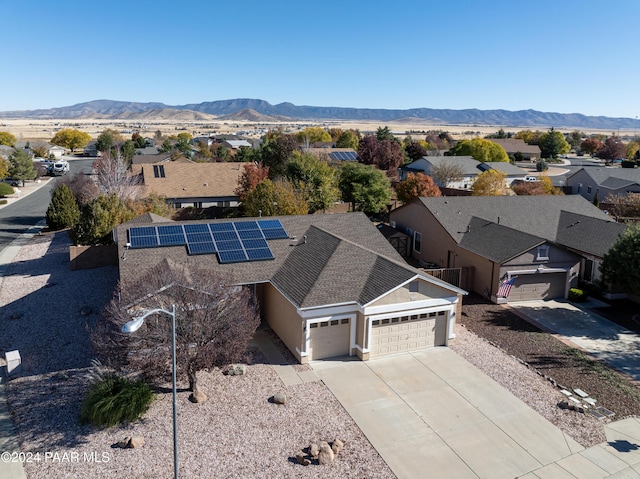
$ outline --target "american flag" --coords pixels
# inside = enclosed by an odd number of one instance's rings
[[[505,278],[501,280],[496,296],[501,297],[508,297],[510,291],[517,277],[518,276],[513,276],[511,279]]]

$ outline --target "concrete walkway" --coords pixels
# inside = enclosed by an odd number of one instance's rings
[[[560,335],[578,347],[636,380],[640,382],[640,335],[630,331],[586,309],[580,307],[566,300],[510,302],[509,307],[513,308],[520,314],[526,316],[545,330]],[[606,302],[601,304],[606,307]]]
[[[365,362],[346,358],[313,362],[312,367],[341,403],[399,479],[426,477],[440,478],[541,479],[640,478],[640,419],[632,418],[607,425],[605,429],[608,442],[586,449],[549,422],[490,378],[448,348],[435,348],[429,350]]]

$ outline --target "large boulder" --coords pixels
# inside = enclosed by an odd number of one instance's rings
[[[318,461],[320,465],[330,465],[333,461],[335,456],[333,451],[330,446],[325,442],[320,443],[320,450],[318,456]]]

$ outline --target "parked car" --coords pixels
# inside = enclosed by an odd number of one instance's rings
[[[526,175],[528,176],[525,176],[524,181],[529,182],[535,182],[539,181],[538,177],[530,175]]]

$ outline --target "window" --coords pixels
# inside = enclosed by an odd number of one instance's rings
[[[418,281],[412,281],[409,285],[409,292],[414,293],[420,292],[419,291],[419,285]]]
[[[347,324],[349,323],[349,319],[347,318],[341,320],[341,324]]]
[[[165,176],[164,166],[162,165],[153,165],[154,173],[154,177],[159,178],[164,178]]]
[[[592,187],[591,186],[587,186],[587,192],[589,195],[592,191]]]
[[[331,326],[335,326],[339,324],[339,320],[333,320],[330,322]]]
[[[544,245],[538,247],[536,260],[548,260],[549,258],[549,249],[550,249],[548,245]]]
[[[311,323],[310,326],[310,328],[316,328],[318,327],[318,323]]]
[[[421,242],[422,238],[421,233],[416,231],[415,233],[414,231],[414,250],[418,253],[422,252],[421,251]]]

